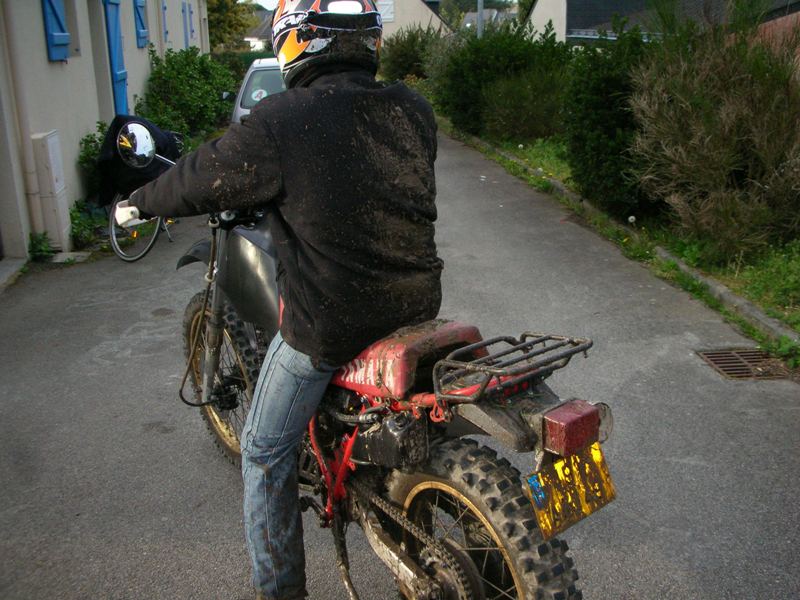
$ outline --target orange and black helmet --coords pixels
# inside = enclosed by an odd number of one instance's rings
[[[340,64],[362,67],[375,72],[377,68],[382,29],[382,19],[373,0],[280,0],[273,18],[273,48],[287,87],[292,87],[298,84],[318,67]]]

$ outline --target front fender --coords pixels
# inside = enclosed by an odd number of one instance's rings
[[[211,240],[204,239],[195,243],[189,250],[189,251],[180,258],[176,266],[176,270],[193,263],[198,262],[202,262],[207,265],[210,259],[211,245]]]

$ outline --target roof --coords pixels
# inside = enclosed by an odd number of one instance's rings
[[[271,41],[272,37],[272,25],[273,11],[264,10],[262,11],[257,11],[258,16],[262,17],[261,23],[247,32],[243,37],[247,39],[251,38]]]
[[[593,0],[568,0],[567,29],[567,38],[596,37],[599,31],[612,31],[612,18],[616,15],[625,17],[629,26],[639,26],[646,31],[654,18],[648,0],[619,0],[608,2]],[[718,23],[724,20],[728,0],[679,0],[679,10],[685,18],[701,23]],[[800,0],[771,0],[770,9],[765,16],[765,20],[770,20],[800,11]],[[590,21],[602,14],[606,15],[604,20]]]
[[[251,68],[279,68],[279,62],[277,58],[272,57],[268,58],[257,59],[252,62]]]

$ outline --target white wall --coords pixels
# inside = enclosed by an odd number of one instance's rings
[[[557,40],[562,42],[566,40],[567,16],[567,0],[538,0],[535,5],[528,21],[533,25],[538,32],[542,32],[546,26],[548,22],[552,21]]]
[[[385,39],[403,28],[416,25],[424,27],[431,25],[435,28],[447,28],[443,21],[421,0],[377,0],[378,7],[384,18],[383,23],[383,38]]]
[[[9,61],[9,53],[5,28],[4,13],[0,9],[0,79],[3,83],[0,87],[0,165],[2,169],[0,173],[0,238],[2,238],[2,249],[5,256],[21,258],[27,257],[28,234],[30,233],[30,226],[23,182],[23,171],[19,155],[16,151],[18,138],[13,97],[10,88],[6,83],[11,81],[11,67]]]
[[[67,202],[71,204],[86,195],[78,162],[80,138],[94,132],[97,120],[109,122],[114,115],[103,0],[64,0],[71,40],[69,57],[63,62],[49,62],[41,0],[0,0],[0,142],[5,148],[0,154],[0,235],[6,257],[26,257],[28,231],[44,231],[30,135],[58,130]],[[133,0],[122,0],[119,5],[125,67],[128,74],[127,100],[129,114],[134,111],[135,97],[143,94],[150,69],[147,47],[137,48]],[[184,49],[182,0],[167,0],[168,40],[164,43],[162,24],[162,0],[146,0],[149,40],[161,56],[167,48]],[[190,35],[189,44],[208,51],[207,10],[206,0],[192,0],[194,36]],[[49,232],[55,242],[55,232]]]

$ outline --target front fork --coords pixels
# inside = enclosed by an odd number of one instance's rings
[[[229,228],[220,228],[218,218],[212,216],[209,220],[209,226],[212,230],[212,240],[211,253],[209,259],[209,268],[205,278],[209,286],[210,304],[209,310],[210,315],[205,326],[206,330],[206,338],[201,403],[206,404],[210,403],[220,359],[220,351],[223,332],[223,310],[224,302],[223,295],[217,287],[219,268],[225,266],[227,244],[230,233]],[[217,234],[220,238],[217,244]]]

